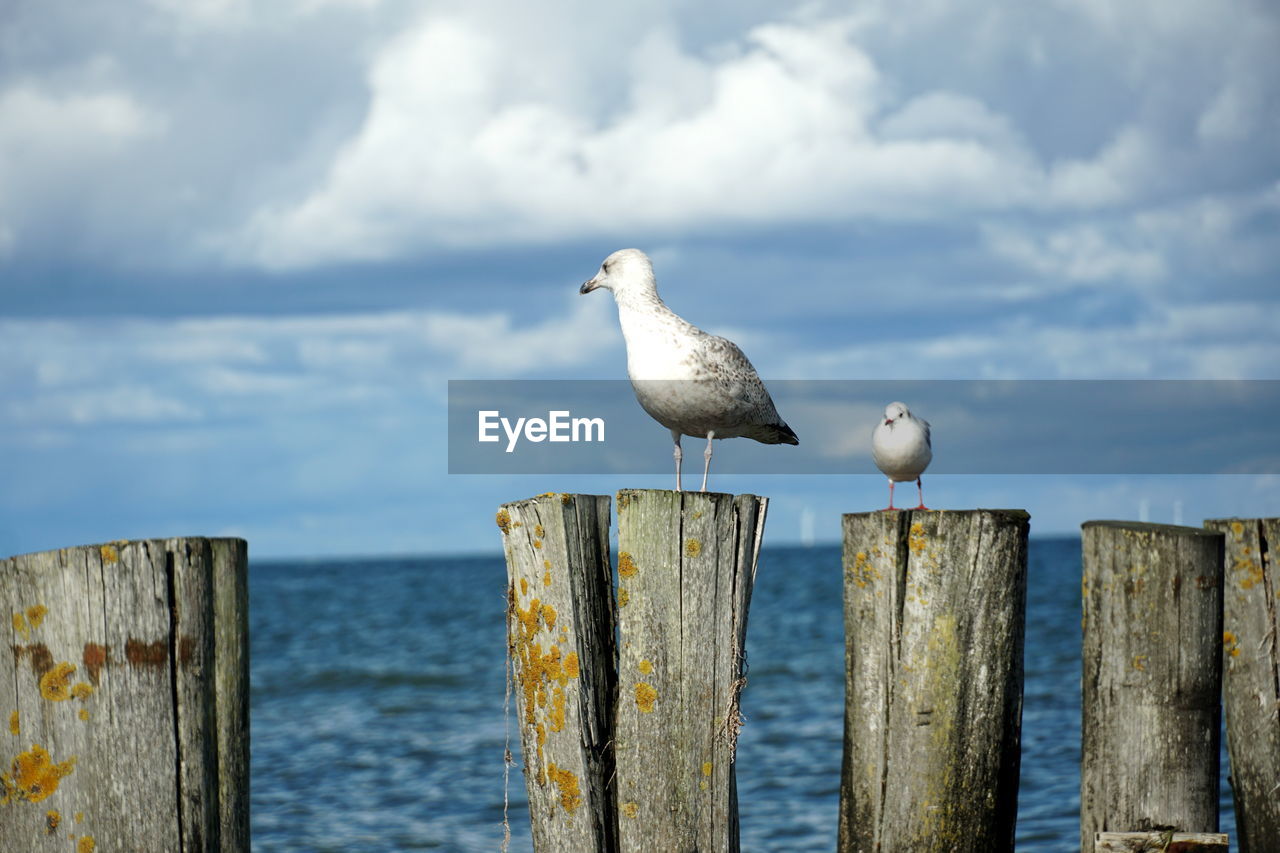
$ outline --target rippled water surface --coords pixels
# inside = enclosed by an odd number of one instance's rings
[[[254,563],[251,568],[253,850],[258,851],[494,851],[503,839],[504,649],[505,567],[495,558],[429,558],[328,562]],[[831,851],[835,847],[843,713],[843,637],[839,548],[765,549],[759,567],[748,630],[749,681],[741,705],[747,721],[739,742],[738,777],[744,851]],[[1018,850],[1061,851],[1078,849],[1080,589],[1079,540],[1031,541]],[[522,775],[515,767],[508,786],[512,852],[531,850]],[[1224,782],[1223,831],[1234,831]],[[513,705],[510,744],[519,754]]]

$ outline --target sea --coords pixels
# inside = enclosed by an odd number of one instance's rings
[[[263,853],[418,851],[499,851],[505,842],[512,853],[532,851],[521,767],[503,763],[508,744],[519,763],[519,736],[513,701],[507,714],[505,656],[506,571],[502,557],[432,557],[250,562],[252,850]],[[743,851],[834,851],[837,832],[843,709],[842,561],[839,547],[767,548],[761,554],[748,623],[748,676],[736,762]],[[1029,544],[1028,603],[1017,846],[1018,851],[1078,851],[1081,637],[1080,633],[1080,539],[1032,539]],[[1222,761],[1221,832],[1235,833],[1225,754]]]

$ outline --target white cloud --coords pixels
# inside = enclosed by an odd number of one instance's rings
[[[1025,228],[1000,225],[987,225],[982,230],[985,243],[994,254],[1044,279],[1067,282],[1106,282],[1120,280],[1146,282],[1165,278],[1167,266],[1160,252],[1151,247],[1121,246],[1098,225],[1077,225],[1040,233]]]

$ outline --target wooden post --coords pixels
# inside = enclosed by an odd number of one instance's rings
[[[738,728],[747,614],[766,513],[767,499],[751,495],[625,489],[618,493],[619,554],[618,558],[619,690],[616,720],[617,794],[621,851],[678,853],[738,851],[739,839],[734,760]]]
[[[2,716],[6,721],[0,835],[7,847],[29,851],[104,850],[157,851],[248,851],[247,547],[241,539],[182,538],[120,542],[13,557],[0,561],[0,605],[10,630],[10,654],[0,654],[0,695],[11,696]]]
[[[1081,809],[1081,851],[1093,853],[1096,833],[1175,829],[1181,832],[1217,832],[1218,824],[1219,698],[1222,626],[1222,534],[1195,528],[1121,521],[1090,521],[1083,524],[1083,643]]]
[[[844,515],[846,662],[846,706],[838,849],[844,851],[984,851],[1013,849],[1019,771],[1029,514],[1020,510],[959,511],[885,511]]]
[[[1280,548],[1280,518],[1261,519],[1223,519],[1206,521],[1205,527],[1225,534],[1225,557],[1223,643],[1223,698],[1239,848],[1242,853],[1264,853],[1280,844],[1280,654],[1277,650],[1277,636],[1280,631],[1280,579],[1275,556]]]
[[[508,570],[508,642],[535,850],[541,853],[610,853],[616,849],[617,826],[613,800],[612,710],[616,689],[614,624],[608,530],[609,496],[550,494],[504,505],[497,514],[497,523],[502,532]]]

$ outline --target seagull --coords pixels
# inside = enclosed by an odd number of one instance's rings
[[[766,389],[749,360],[733,342],[698,329],[671,311],[658,296],[651,260],[641,251],[635,248],[618,250],[607,257],[594,277],[581,285],[581,295],[603,288],[613,293],[627,350],[628,375],[641,408],[670,431],[674,444],[676,491],[681,491],[681,435],[707,439],[701,491],[706,491],[713,439],[747,437],[766,444],[799,444],[796,434],[780,417]]]
[[[923,501],[920,476],[927,468],[932,458],[930,425],[922,419],[914,417],[904,403],[894,402],[886,407],[883,421],[874,428],[872,439],[872,448],[875,464],[889,479],[889,505],[884,512],[893,510],[893,494],[895,482],[909,482],[914,479],[918,488],[920,503],[916,510],[928,510]]]

